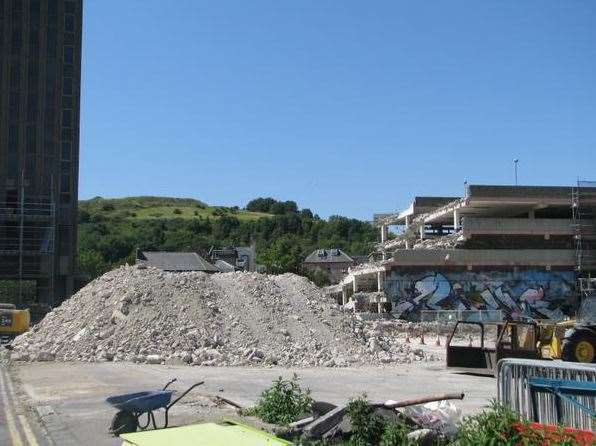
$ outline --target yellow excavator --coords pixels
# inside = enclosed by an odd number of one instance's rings
[[[30,326],[30,313],[28,309],[17,309],[14,304],[6,303],[0,303],[0,343],[5,344],[9,343],[17,336],[27,331]]]
[[[586,294],[575,319],[558,322],[546,321],[508,321],[487,323],[466,321],[457,322],[447,342],[447,367],[459,369],[482,374],[486,373],[491,374],[495,373],[498,360],[505,358],[547,359],[586,363],[596,363],[596,294]],[[461,338],[465,339],[472,332],[476,334],[476,342],[472,343],[472,337],[470,337],[470,345],[462,345]],[[496,341],[492,338],[491,333],[496,335]]]

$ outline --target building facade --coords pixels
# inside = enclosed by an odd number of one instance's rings
[[[78,195],[79,133],[82,24],[82,0],[8,0],[0,2],[0,133],[0,280],[34,283],[35,291],[34,299],[51,305],[71,295],[76,268],[77,207]],[[23,301],[20,291],[17,300]]]
[[[416,319],[425,311],[487,312],[513,318],[528,316],[540,319],[559,319],[572,314],[578,303],[578,276],[594,274],[592,246],[588,243],[593,239],[593,210],[596,194],[596,188],[588,187],[469,185],[463,197],[416,197],[407,209],[394,214],[383,214],[376,220],[382,237],[378,247],[378,263],[359,269],[354,269],[342,284],[342,301],[348,300],[350,295],[360,291],[383,291],[392,305],[391,311],[397,316]],[[388,226],[394,227],[395,237],[388,238]]]
[[[340,249],[335,248],[331,249],[319,249],[314,251],[304,259],[303,266],[308,270],[321,272],[327,275],[332,283],[339,283],[346,275],[350,267],[354,266],[356,263],[353,258]]]

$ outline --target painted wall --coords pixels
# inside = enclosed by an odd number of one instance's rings
[[[393,303],[393,312],[406,317],[416,315],[421,310],[502,310],[505,314],[514,317],[523,315],[541,318],[559,319],[570,313],[576,303],[575,290],[576,275],[574,271],[559,271],[527,270],[515,272],[511,271],[450,271],[428,270],[407,271],[401,270],[388,271],[385,284],[385,291]]]

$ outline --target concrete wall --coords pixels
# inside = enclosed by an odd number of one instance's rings
[[[574,291],[576,276],[573,270],[559,271],[549,271],[534,269],[517,271],[511,270],[492,270],[488,269],[471,271],[433,268],[406,269],[398,268],[387,272],[384,288],[393,305],[393,313],[400,313],[405,317],[416,317],[421,310],[503,310],[505,314],[515,317],[521,315],[530,315],[537,318],[559,319],[569,314],[577,303]]]
[[[410,250],[400,249],[394,251],[390,264],[397,266],[434,266],[439,268],[449,266],[468,266],[479,267],[502,266],[512,267],[517,265],[522,267],[533,266],[543,266],[562,267],[573,269],[576,259],[574,250],[556,249],[480,249],[476,250],[468,249],[418,249]]]
[[[462,219],[463,233],[465,237],[470,237],[475,234],[503,235],[507,234],[516,235],[573,235],[572,221],[568,219],[530,219],[508,218],[483,218],[465,217]]]

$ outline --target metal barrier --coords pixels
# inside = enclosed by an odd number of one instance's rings
[[[596,382],[596,364],[584,364],[556,361],[513,359],[502,359],[498,364],[497,387],[497,400],[519,413],[525,418],[547,424],[558,424],[557,415],[557,398],[554,394],[542,393],[534,394],[537,413],[533,414],[532,401],[532,395],[529,384],[529,379],[534,377],[585,382]],[[559,408],[561,415],[560,423],[573,428],[588,430],[596,430],[596,420],[587,412],[571,401],[559,400]],[[582,405],[591,409],[596,410],[596,398],[592,396],[576,396],[576,401]]]
[[[454,323],[458,321],[481,322],[488,322],[501,321],[505,318],[502,310],[420,310],[420,320],[423,322],[432,322],[436,321],[444,323]]]

